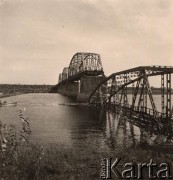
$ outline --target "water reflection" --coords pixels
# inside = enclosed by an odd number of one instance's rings
[[[135,147],[139,145],[148,144],[150,145],[165,142],[165,137],[158,135],[157,136],[153,133],[140,126],[131,120],[127,119],[123,114],[116,114],[111,112],[107,112],[97,109],[86,104],[77,104],[72,100],[58,94],[28,94],[2,99],[9,101],[15,101],[19,104],[15,107],[8,107],[0,108],[0,120],[7,124],[16,124],[19,122],[18,115],[18,110],[23,110],[24,115],[30,119],[32,134],[31,140],[44,144],[52,144],[63,145],[70,148],[83,150],[87,147],[91,149],[93,148],[101,151],[126,147]]]
[[[102,116],[105,116],[105,125],[103,130],[104,132],[104,136],[106,140],[107,145],[114,149],[120,147],[135,147],[138,145],[143,145],[145,144],[152,145],[160,143],[166,142],[166,137],[163,136],[158,134],[159,135],[156,135],[152,132],[145,129],[146,128],[138,127],[133,124],[132,120],[128,121],[130,120],[121,113],[122,114],[117,114],[110,112],[101,112]]]

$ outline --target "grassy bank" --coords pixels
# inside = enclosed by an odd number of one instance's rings
[[[44,148],[43,151],[41,147],[37,148],[33,145],[29,144],[31,145],[20,150],[17,159],[13,158],[9,160],[9,158],[5,159],[4,165],[1,165],[0,176],[6,179],[46,179],[44,180],[51,179],[71,179],[80,180],[99,179],[100,175],[100,167],[101,159],[105,157],[111,157],[115,158],[119,157],[123,158],[121,163],[134,162],[139,163],[143,162],[149,163],[150,159],[154,159],[153,160],[158,163],[165,162],[172,164],[173,160],[173,156],[169,154],[169,155],[159,152],[155,152],[152,150],[143,149],[139,148],[133,149],[125,149],[122,151],[103,152],[99,152],[95,149],[86,149],[85,151],[81,152],[73,150],[66,149],[65,147],[56,147],[58,146]]]
[[[150,159],[152,159],[159,164],[163,162],[169,163],[171,166],[173,162],[173,156],[172,147],[170,144],[164,145],[159,145],[152,147],[144,143],[134,147],[128,148],[123,147],[119,149],[109,150],[105,151],[100,149],[95,149],[90,146],[86,144],[85,147],[81,147],[81,149],[71,149],[65,146],[56,146],[58,145],[46,146],[44,147],[38,144],[30,142],[30,137],[31,133],[30,124],[28,119],[24,117],[21,111],[19,111],[19,117],[20,129],[16,129],[15,125],[10,125],[8,126],[0,122],[0,178],[5,180],[6,179],[13,180],[24,179],[28,180],[37,179],[50,180],[54,179],[67,180],[95,180],[100,179],[100,169],[101,159],[108,157],[117,158],[122,158],[121,164],[130,162],[141,163],[149,163]]]

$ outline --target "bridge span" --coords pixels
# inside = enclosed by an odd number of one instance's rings
[[[89,103],[98,107],[104,108],[104,109],[118,113],[122,113],[124,116],[130,120],[133,120],[136,125],[140,124],[139,123],[157,133],[168,135],[172,138],[172,133],[173,121],[172,117],[173,111],[171,104],[171,75],[173,72],[173,67],[163,66],[142,66],[114,73],[100,82],[91,94],[89,98]],[[159,95],[160,101],[156,103],[153,95],[151,86],[149,81],[150,77],[155,78],[156,76],[160,76],[160,93],[157,97],[157,101]]]
[[[160,134],[166,135],[170,138],[172,138],[173,130],[172,131],[173,123],[173,109],[171,103],[171,97],[172,93],[171,84],[171,76],[173,73],[173,67],[167,66],[143,66],[137,67],[119,72],[114,73],[107,77],[104,74],[101,59],[99,54],[91,53],[76,53],[72,58],[68,67],[65,67],[62,72],[59,76],[59,80],[58,84],[51,89],[51,92],[57,92],[69,96],[74,97],[80,102],[89,102],[89,104],[117,114],[120,114],[127,118],[131,121],[138,126],[139,124],[143,126],[148,129]],[[153,95],[150,78],[152,77],[152,79],[156,79],[156,77],[160,77],[160,87],[158,88],[159,92],[156,100]]]
[[[95,53],[91,53],[79,52],[81,53],[76,53],[72,58],[68,67],[65,67],[62,72],[62,73],[59,74],[59,80],[58,84],[51,89],[51,92],[58,92],[65,95],[76,98],[78,102],[88,102],[88,99],[91,93],[99,82],[100,82],[105,78],[103,69],[100,55]]]

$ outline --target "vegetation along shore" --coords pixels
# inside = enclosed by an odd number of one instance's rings
[[[54,85],[29,85],[13,84],[0,84],[0,95],[1,99],[3,97],[7,97],[21,94],[34,93],[48,93],[53,86]]]
[[[52,87],[53,89],[54,85],[30,85],[14,84],[0,84],[0,98],[5,97],[7,97],[21,94],[34,93],[49,93]],[[161,89],[160,88],[152,87],[151,88],[154,95],[157,95],[161,93]],[[132,92],[132,88],[128,88],[127,91],[128,94],[131,94]],[[173,88],[171,91],[173,95]]]
[[[158,148],[156,147],[149,146],[146,142],[142,142],[134,147],[124,147],[116,149],[109,150],[95,149],[88,144],[84,145],[86,147],[81,150],[71,149],[62,145],[61,146],[55,145],[47,145],[43,146],[37,143],[30,142],[30,137],[32,133],[30,126],[30,122],[28,118],[24,117],[22,111],[19,111],[19,123],[21,129],[17,129],[13,124],[9,125],[0,122],[0,178],[6,180],[10,179],[17,180],[21,179],[28,180],[33,179],[51,180],[55,179],[84,180],[93,179],[91,180],[96,180],[100,179],[101,166],[101,162],[103,158],[122,158],[121,163],[133,162],[138,163],[148,163],[152,160],[158,164],[163,162],[168,163],[172,168],[173,162],[173,157],[172,146],[169,144],[162,145],[158,145]],[[146,175],[147,171],[144,170],[144,176]],[[120,172],[122,167],[119,167]]]

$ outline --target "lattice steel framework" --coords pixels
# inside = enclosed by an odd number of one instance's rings
[[[90,95],[89,103],[99,106],[106,107],[109,109],[120,109],[124,108],[126,111],[128,116],[131,117],[134,111],[136,112],[135,116],[137,116],[137,113],[141,115],[141,113],[143,118],[152,118],[156,120],[158,124],[164,119],[169,120],[172,118],[171,101],[171,75],[173,72],[173,67],[163,66],[142,66],[112,74],[98,85],[94,91]],[[156,104],[153,97],[152,88],[150,87],[149,78],[149,77],[153,76],[161,76],[161,88],[159,88],[161,96],[161,106],[159,111],[159,107]]]
[[[73,57],[70,63],[69,68],[69,77],[71,77],[81,72],[88,71],[103,71],[103,69],[101,59],[99,54],[91,53],[76,53]]]

